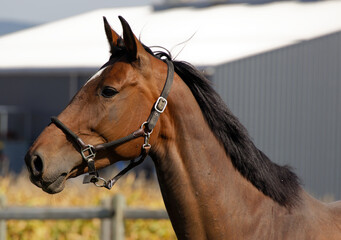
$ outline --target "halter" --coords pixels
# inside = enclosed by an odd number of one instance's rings
[[[150,136],[158,120],[161,113],[165,110],[167,103],[167,98],[173,81],[174,73],[174,68],[173,63],[167,59],[165,61],[168,67],[166,81],[160,96],[154,104],[154,106],[146,122],[143,123],[140,128],[125,137],[106,143],[95,145],[85,144],[80,137],[66,126],[56,117],[51,117],[51,123],[54,123],[57,127],[63,131],[66,136],[70,137],[72,141],[80,147],[79,151],[83,159],[88,164],[88,175],[84,176],[83,184],[94,183],[98,187],[104,187],[110,190],[120,177],[122,176],[130,170],[143,162],[148,155],[151,146],[149,142]],[[138,160],[134,159],[130,161],[129,165],[111,179],[107,180],[99,176],[98,172],[96,169],[94,161],[97,152],[111,147],[120,145],[139,137],[144,137],[144,143]]]

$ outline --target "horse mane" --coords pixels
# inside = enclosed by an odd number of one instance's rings
[[[199,105],[203,115],[212,131],[218,139],[222,142],[226,152],[230,157],[233,165],[239,172],[261,192],[281,205],[289,208],[295,206],[299,201],[300,182],[296,174],[294,174],[289,166],[280,166],[273,162],[260,150],[256,147],[250,138],[246,129],[239,121],[237,117],[233,115],[221,98],[213,88],[210,81],[199,71],[193,66],[186,62],[172,60],[171,54],[167,50],[154,52],[148,47],[143,45],[146,51],[155,57],[164,61],[165,57],[173,62],[175,71],[187,85],[191,91]],[[115,50],[117,54],[112,53],[112,57],[104,66],[113,62],[126,53],[124,45]]]
[[[215,136],[222,142],[226,152],[230,157],[233,165],[238,171],[260,191],[281,205],[287,207],[294,207],[299,200],[299,196],[300,182],[296,174],[294,174],[289,166],[280,166],[273,162],[260,150],[256,147],[250,138],[246,129],[240,122],[237,117],[233,115],[221,98],[213,88],[210,81],[199,71],[193,66],[186,62],[172,60],[176,72],[187,85],[196,99],[207,122]],[[156,52],[152,54],[159,59],[166,58],[171,59],[170,53],[162,52]],[[151,53],[150,49],[145,47],[148,52]]]

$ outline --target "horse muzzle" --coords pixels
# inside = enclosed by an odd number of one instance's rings
[[[33,184],[40,188],[44,191],[48,193],[53,194],[60,192],[64,189],[66,178],[67,180],[68,172],[66,171],[61,171],[61,169],[49,173],[45,171],[45,166],[43,157],[39,154],[36,153],[32,154],[28,152],[25,157],[25,161],[28,171],[30,175],[30,179]]]

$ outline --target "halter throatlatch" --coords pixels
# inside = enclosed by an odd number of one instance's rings
[[[143,162],[148,155],[151,146],[149,142],[150,136],[158,120],[160,115],[165,109],[167,105],[167,98],[173,81],[174,73],[174,68],[173,64],[170,60],[166,59],[167,66],[168,66],[166,82],[160,96],[155,103],[150,115],[146,122],[143,123],[139,129],[124,137],[113,141],[93,146],[89,144],[87,146],[82,140],[82,139],[66,126],[56,117],[51,117],[51,122],[64,132],[65,135],[71,138],[73,142],[79,146],[79,151],[83,159],[88,164],[88,175],[84,176],[83,184],[92,183],[99,187],[104,187],[110,190],[120,177],[122,176],[130,170]],[[144,143],[139,158],[131,160],[128,166],[119,172],[116,176],[111,179],[107,180],[99,176],[95,166],[95,158],[97,152],[111,147],[120,145],[139,137],[144,137]]]

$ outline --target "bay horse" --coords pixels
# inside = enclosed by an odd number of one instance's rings
[[[313,239],[341,239],[341,203],[323,203],[315,199],[304,191],[298,178],[289,167],[276,165],[261,151],[252,142],[246,130],[226,106],[203,74],[188,63],[172,60],[169,53],[152,51],[138,40],[125,20],[119,16],[123,30],[123,37],[119,36],[110,26],[104,17],[104,25],[111,52],[110,58],[103,66],[79,91],[58,117],[53,117],[51,122],[32,145],[25,158],[31,181],[46,192],[53,194],[64,190],[65,180],[89,172],[84,182],[91,182],[110,189],[118,178],[145,158],[148,153],[154,162],[161,191],[171,222],[178,239],[259,239],[288,239],[292,240]],[[96,171],[118,161],[135,159],[140,156],[140,160],[133,160],[123,172],[111,180],[103,180]]]

